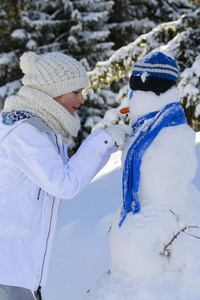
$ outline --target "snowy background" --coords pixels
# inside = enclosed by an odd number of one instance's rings
[[[44,300],[58,300],[63,299],[78,300],[83,298],[97,276],[104,271],[104,269],[110,266],[110,258],[108,234],[112,219],[116,210],[121,202],[121,172],[120,168],[121,162],[121,152],[114,153],[108,163],[99,173],[86,189],[73,199],[69,201],[62,201],[54,243],[50,266],[48,281],[44,295]]]
[[[19,57],[26,51],[33,51],[39,54],[54,51],[59,51],[74,57],[82,63],[90,74],[90,91],[87,95],[85,105],[80,108],[80,116],[82,124],[82,129],[76,139],[72,139],[69,147],[75,151],[82,141],[91,131],[94,126],[103,128],[108,126],[112,123],[128,123],[128,117],[124,118],[119,113],[119,107],[127,95],[127,86],[133,65],[140,58],[153,50],[159,50],[172,57],[176,62],[179,68],[180,74],[178,81],[181,88],[181,101],[189,124],[196,131],[200,131],[200,110],[199,106],[200,98],[200,41],[199,37],[200,15],[200,0],[156,0],[152,1],[146,0],[80,0],[37,0],[33,1],[27,0],[1,0],[0,9],[0,35],[1,39],[0,52],[0,110],[6,97],[18,91],[21,86],[22,73],[19,67]]]
[[[90,75],[90,87],[85,104],[80,110],[82,129],[77,139],[72,139],[69,146],[74,152],[91,130],[97,128],[104,128],[114,123],[129,123],[129,116],[118,113],[121,107],[126,106],[129,77],[134,63],[152,50],[161,51],[170,56],[176,61],[180,72],[178,80],[181,102],[187,118],[188,123],[197,133],[197,141],[200,141],[200,73],[200,41],[199,37],[200,19],[200,0],[139,0],[87,0],[83,1],[75,0],[8,0],[1,0],[0,11],[0,110],[6,97],[15,93],[20,89],[22,73],[19,67],[19,58],[24,51],[34,51],[38,54],[54,51],[60,51],[74,57],[84,65]],[[120,151],[113,155],[108,164],[84,191],[72,200],[62,202],[50,265],[50,270],[44,300],[66,299],[73,300],[81,300],[91,287],[97,276],[109,268],[111,264],[108,232],[115,213],[122,201],[122,191],[120,163]],[[200,190],[200,146],[196,145],[199,165],[194,182]]]
[[[58,300],[62,299],[79,300],[83,299],[97,277],[110,268],[111,263],[109,243],[109,229],[115,213],[122,201],[121,180],[121,171],[120,167],[121,161],[120,151],[113,155],[108,163],[86,189],[72,200],[62,202],[54,243],[50,266],[49,275],[46,288],[44,295],[44,300]],[[200,133],[196,133],[196,148],[198,163],[198,167],[196,175],[193,181],[199,190],[200,188]]]

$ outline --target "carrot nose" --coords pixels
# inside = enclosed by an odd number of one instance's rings
[[[125,114],[130,113],[129,107],[124,107],[126,108],[122,108],[120,111],[121,114]]]

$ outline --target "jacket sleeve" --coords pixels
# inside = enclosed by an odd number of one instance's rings
[[[46,133],[41,133],[33,127],[27,124],[21,124],[10,133],[4,141],[5,153],[6,158],[22,171],[27,177],[44,190],[53,196],[65,199],[71,199],[86,186],[106,163],[109,159],[110,155],[117,150],[117,149],[111,137],[107,133],[102,130],[96,130],[91,134],[87,138],[82,144],[76,153],[67,163],[64,163],[62,158],[56,150],[55,146],[50,141]]]

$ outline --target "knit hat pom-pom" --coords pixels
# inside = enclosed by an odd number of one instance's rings
[[[26,52],[28,53],[24,53],[20,58],[20,67],[22,71],[25,75],[29,74],[35,65],[39,60],[39,56],[36,53],[32,52]]]

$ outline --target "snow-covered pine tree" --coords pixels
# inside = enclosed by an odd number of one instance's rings
[[[26,0],[1,0],[0,5],[0,36],[1,40],[0,59],[0,109],[2,108],[4,100],[6,96],[17,92],[21,85],[19,80],[22,76],[18,63],[19,59],[18,60],[19,53],[25,51],[25,45],[27,37],[26,31],[22,29],[20,13],[24,10],[27,10]],[[11,34],[15,32],[19,39],[15,39]]]
[[[170,41],[187,27],[192,38],[186,42],[181,41],[180,52],[177,56],[181,70],[192,65],[195,55],[192,49],[190,54],[189,48],[193,49],[198,43],[195,37],[198,32],[198,19],[189,16],[189,23],[184,22],[184,26],[169,25],[165,27],[165,23],[157,27],[158,24],[175,20],[183,14],[194,10],[194,6],[188,0],[156,0],[152,1],[124,0],[107,1],[91,0],[84,1],[70,0],[60,0],[56,1],[38,0],[34,1],[24,0],[2,0],[1,11],[0,31],[5,33],[5,24],[13,24],[6,29],[6,43],[2,44],[0,56],[0,74],[1,80],[0,95],[1,107],[6,96],[12,94],[18,90],[21,85],[19,80],[22,76],[18,64],[18,59],[24,51],[33,50],[40,54],[49,51],[61,51],[72,56],[81,61],[88,70],[92,70],[98,60],[107,62],[99,62],[91,75],[91,84],[95,93],[89,93],[85,104],[80,113],[84,127],[76,141],[79,146],[82,139],[87,136],[93,126],[103,118],[107,110],[111,113],[113,122],[124,122],[116,116],[115,109],[120,104],[121,94],[125,95],[126,87],[119,93],[120,88],[127,84],[127,75],[133,63],[138,57],[155,48],[164,45]],[[113,54],[113,49],[116,50],[130,42],[134,42],[141,35],[140,44],[135,49],[136,53],[123,60],[124,51]],[[142,34],[150,32],[149,40],[151,36],[151,29],[154,33],[153,41],[146,41]],[[11,22],[9,9],[18,8]],[[187,52],[182,51],[186,46]],[[193,37],[193,30],[197,31]],[[177,22],[182,23],[182,18]],[[6,45],[11,46],[6,49]],[[110,60],[105,60],[111,56]]]
[[[121,46],[126,45],[135,40],[140,35],[148,32],[156,26],[161,23],[166,22],[177,20],[180,16],[191,11],[192,7],[191,3],[187,1],[183,0],[178,1],[160,0],[148,1],[150,0],[115,0],[115,3],[113,7],[113,11],[110,17],[109,27],[111,31],[111,40],[114,41],[115,45],[114,49],[118,50]]]
[[[34,1],[29,1],[29,5],[28,10],[22,11],[21,16],[21,21],[23,29],[27,31],[28,35],[28,39],[26,45],[26,50],[35,51],[39,54],[47,52],[58,51],[63,51],[67,49],[67,39],[72,22],[71,18],[71,14],[73,10],[73,7],[70,1],[66,1],[64,4],[62,0],[55,1],[39,0]]]
[[[149,52],[156,49],[172,56],[179,66],[180,73],[179,86],[181,90],[181,99],[188,122],[195,130],[197,128],[199,112],[197,112],[195,116],[196,106],[200,101],[199,91],[200,89],[200,81],[198,68],[199,64],[200,44],[199,34],[200,14],[200,9],[197,10],[182,16],[176,21],[160,24],[148,33],[140,36],[133,42],[115,52],[108,61],[97,63],[95,69],[90,74],[90,79],[91,89],[92,87],[96,94],[98,89],[102,89],[112,85],[113,81],[115,82],[115,86],[121,87],[121,77],[126,82],[127,88],[123,87],[123,91],[128,91],[128,79],[134,63]],[[113,123],[118,123],[128,121],[118,112],[123,104],[124,106],[123,99],[127,99],[124,94],[119,92],[119,95],[122,94],[123,98],[116,97],[115,105],[120,102],[120,104],[114,111],[112,108],[112,116],[116,115],[112,120]],[[109,111],[105,110],[106,114],[104,118],[94,128],[103,128],[111,124],[107,123]],[[191,89],[192,87],[194,98],[191,94]]]
[[[189,67],[184,69],[180,76],[180,80],[178,86],[180,90],[181,101],[186,111],[188,120],[190,120],[190,124],[196,131],[200,131],[200,53],[194,60],[193,64]]]
[[[98,62],[94,70],[90,72],[91,80],[91,87],[93,91],[93,95],[88,94],[87,100],[84,107],[81,107],[83,119],[83,130],[84,134],[90,133],[91,128],[96,128],[95,123],[100,117],[103,120],[97,126],[103,128],[113,123],[128,122],[127,116],[123,116],[118,113],[119,109],[114,109],[119,106],[122,100],[125,101],[128,90],[127,88],[128,78],[133,64],[139,57],[144,55],[155,48],[164,45],[173,39],[179,32],[184,31],[184,26],[187,26],[185,21],[183,27],[170,23],[165,27],[165,22],[170,21],[172,22],[178,19],[182,20],[183,14],[188,14],[196,9],[190,2],[183,0],[178,1],[158,0],[153,1],[141,0],[143,1],[116,0],[113,8],[113,12],[110,17],[108,27],[111,32],[111,38],[114,43],[113,49],[117,49],[123,45],[137,40],[138,46],[134,50],[134,55],[130,52],[129,47],[123,47],[112,56],[108,61],[102,62]],[[179,56],[180,66],[183,62],[186,68],[193,60],[195,56],[193,51],[192,57],[186,57],[190,55],[185,53],[185,58]],[[148,40],[146,42],[144,33],[150,32]],[[152,32],[155,32],[151,41]],[[143,38],[138,40],[138,36]],[[106,92],[109,91],[108,98]],[[99,99],[99,103],[97,105],[97,99]],[[111,101],[111,93],[112,95],[112,104]],[[186,48],[189,48],[187,43]],[[185,65],[185,60],[187,60]],[[183,67],[181,71],[185,68]],[[189,116],[187,111],[187,116]]]
[[[22,76],[18,63],[19,58],[24,51],[34,51],[39,54],[54,51],[59,51],[72,56],[78,60],[80,60],[87,69],[93,69],[97,60],[105,60],[113,53],[111,49],[113,45],[109,40],[110,31],[106,28],[105,24],[112,9],[113,1],[103,1],[97,0],[79,1],[57,0],[59,1],[39,0],[34,1],[24,0],[10,0],[8,1],[2,0],[0,11],[1,16],[0,27],[0,31],[2,39],[2,46],[0,52],[0,75],[1,79],[0,88],[0,96],[1,108],[3,106],[3,102],[6,97],[16,91],[20,86],[20,81],[17,82]]]
[[[7,1],[5,0],[1,0],[0,7],[0,28],[1,48],[0,53],[1,51],[0,58],[0,76],[1,80],[0,84],[1,86],[13,80],[17,79],[21,76],[21,72],[19,70],[17,53],[18,55],[18,47],[22,47],[23,50],[24,48],[25,31],[18,32],[18,36],[20,33],[21,40],[19,44],[16,44],[16,41],[13,40],[11,35],[16,29],[21,27],[20,11],[26,10],[26,6],[25,1],[11,0]]]
[[[195,5],[195,7],[199,7],[200,5],[200,0],[190,0],[189,2]]]
[[[92,0],[82,1],[70,0],[73,4],[74,10],[72,16],[74,23],[70,30],[70,34],[68,38],[69,49],[74,49],[74,52],[69,52],[79,60],[81,60],[88,70],[90,70],[94,68],[96,62],[101,60],[105,60],[110,57],[113,53],[112,48],[114,45],[110,38],[110,31],[107,25],[110,13],[111,13],[114,2],[107,0],[108,1]]]
[[[50,51],[56,48],[54,43],[53,36],[56,37],[56,32],[61,22],[56,22],[51,15],[55,10],[55,1],[47,1],[11,0],[7,1],[3,0],[1,4],[0,12],[2,16],[0,29],[1,37],[3,37],[3,42],[1,46],[0,61],[0,75],[1,79],[0,96],[1,108],[2,108],[4,99],[9,95],[13,94],[20,88],[21,84],[19,79],[22,77],[22,73],[19,67],[19,58],[24,51],[34,50],[38,53],[42,53],[48,51],[48,47],[45,48],[45,44],[49,46]],[[44,11],[46,8],[46,14]]]

